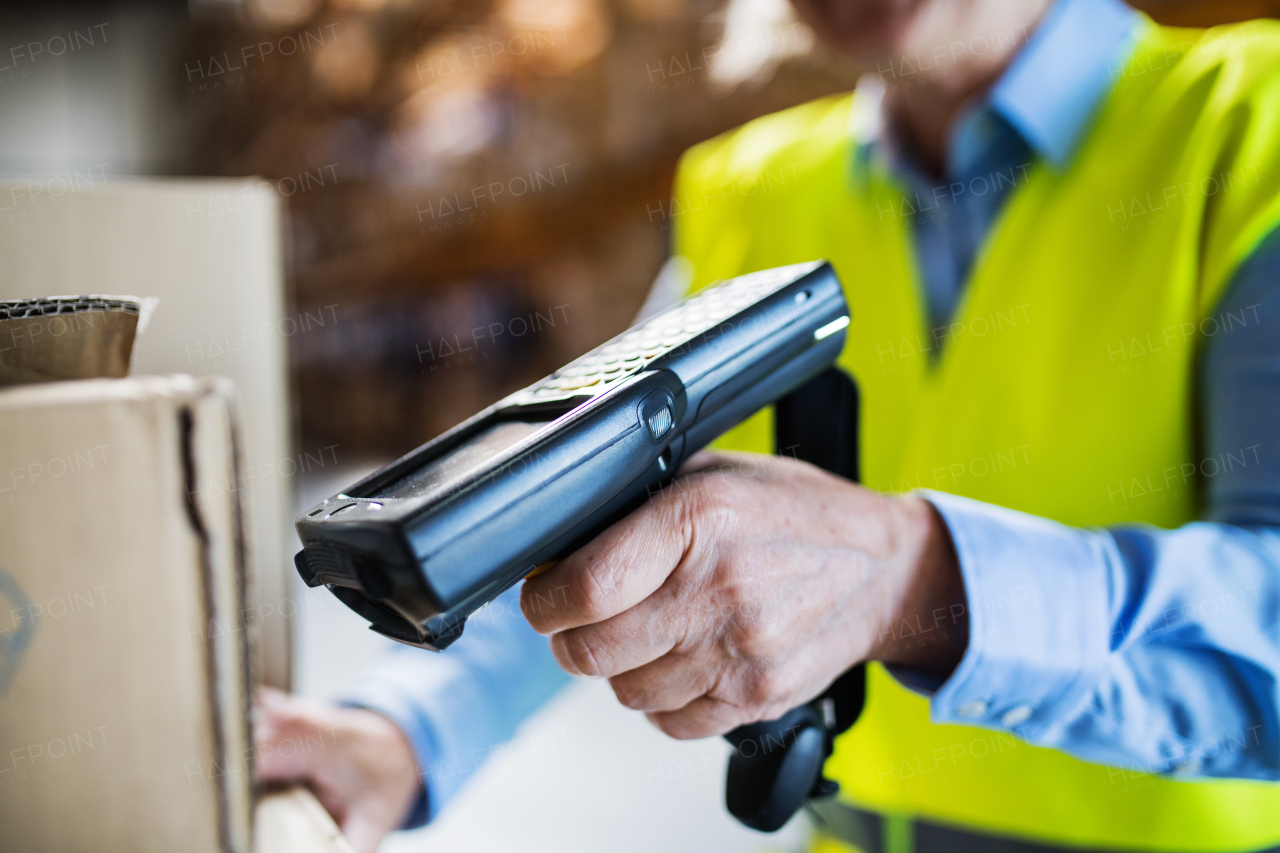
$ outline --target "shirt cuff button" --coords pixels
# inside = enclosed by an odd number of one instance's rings
[[[987,713],[988,707],[988,702],[981,700],[972,700],[962,704],[956,709],[958,714],[961,716],[973,718],[980,717]]]
[[[1007,728],[1013,728],[1027,721],[1032,716],[1032,710],[1030,706],[1026,705],[1020,705],[1006,712],[1001,719],[1002,725]]]

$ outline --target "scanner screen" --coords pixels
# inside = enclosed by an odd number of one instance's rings
[[[506,421],[491,426],[446,454],[388,484],[370,498],[411,498],[446,491],[474,471],[483,467],[493,457],[530,435],[550,421]]]

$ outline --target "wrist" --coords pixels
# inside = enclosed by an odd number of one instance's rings
[[[950,674],[963,656],[968,643],[968,610],[965,589],[955,549],[942,516],[930,502],[913,494],[893,499],[898,546],[892,565],[896,594],[886,597],[880,631],[868,657],[886,664],[909,668],[943,678]]]
[[[370,762],[369,782],[380,789],[386,803],[387,813],[393,820],[391,829],[398,829],[418,810],[419,802],[424,793],[424,778],[410,739],[395,721],[372,709],[358,708],[342,709],[353,717],[352,730],[362,730],[365,742],[362,751]]]

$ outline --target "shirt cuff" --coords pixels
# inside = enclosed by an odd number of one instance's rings
[[[1036,516],[945,493],[923,490],[920,495],[931,502],[945,521],[955,548],[967,598],[970,643],[959,665],[932,698],[931,719],[936,723],[964,724],[1011,731],[1028,740],[1040,740],[1055,730],[1055,720],[1068,720],[1104,673],[1109,652],[1108,561],[1111,557],[1103,533],[1079,530]],[[929,686],[909,676],[903,682],[917,690]]]

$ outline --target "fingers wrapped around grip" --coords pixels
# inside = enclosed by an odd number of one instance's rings
[[[624,613],[630,619],[612,624],[612,628],[624,630],[628,639],[638,639],[647,630],[654,628],[664,616],[651,608],[627,613],[659,591],[685,558],[693,539],[693,511],[688,495],[669,496],[662,493],[549,570],[524,582],[520,605],[533,628],[543,634],[554,634],[589,625],[602,625]],[[609,673],[583,670],[583,674],[604,675]]]
[[[599,623],[583,626],[552,634],[551,648],[561,666],[571,673],[591,677],[611,677],[645,665],[669,653],[678,641],[677,632],[667,617],[665,607],[655,606],[656,602],[646,601],[636,607]]]
[[[551,647],[560,664],[572,674],[608,678],[622,704],[645,712],[655,724],[674,737],[700,737],[723,732],[743,723],[773,718],[816,695],[852,664],[878,654],[890,663],[918,664],[914,647],[900,654],[887,627],[951,604],[959,573],[937,514],[923,499],[878,495],[798,460],[749,454],[699,454],[672,485],[548,571],[525,581],[520,604],[533,628],[551,636]],[[947,647],[942,669],[953,666],[957,650]]]

